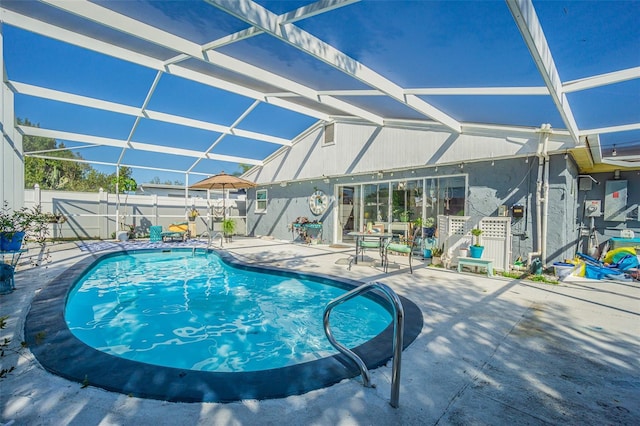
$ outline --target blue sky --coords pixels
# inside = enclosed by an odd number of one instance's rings
[[[295,24],[404,88],[536,86],[545,85],[504,1],[363,1],[297,22]],[[563,82],[640,66],[640,3],[631,1],[539,1],[533,2]],[[9,25],[2,26],[6,71],[10,80],[140,107],[157,71],[24,31]],[[220,52],[279,74],[317,90],[366,89],[370,87],[268,35],[263,34],[219,48]],[[555,129],[565,127],[549,96],[422,96],[422,98],[460,121],[531,126],[550,122]],[[164,73],[147,107],[152,110],[230,126],[255,100]],[[248,27],[244,23],[201,2],[105,2],[108,7],[132,17],[143,16],[159,26],[197,43],[204,43]],[[136,119],[128,116],[20,95],[16,96],[16,114],[46,128],[126,140]],[[640,122],[640,78],[607,86],[567,94],[579,128],[588,129]],[[318,121],[313,117],[261,103],[237,126],[242,129],[290,139]],[[142,118],[132,140],[172,147],[208,148],[221,134]],[[262,159],[278,149],[279,145],[228,135],[213,149],[215,153]],[[381,97],[344,97],[348,101],[389,118],[425,118],[398,102]],[[128,150],[122,162],[184,170],[194,163],[192,158]],[[640,144],[640,130],[601,136],[604,145],[622,147]],[[116,162],[121,150],[100,147],[78,150],[86,159]],[[237,171],[238,164],[207,160],[197,165],[193,171],[208,174]],[[163,180],[185,180],[184,174],[135,169],[134,176],[141,183],[158,176]],[[313,2],[306,1],[260,1],[256,2],[279,14]],[[157,47],[153,54],[166,54]],[[203,176],[191,177],[191,183]],[[64,142],[71,147],[81,144]]]

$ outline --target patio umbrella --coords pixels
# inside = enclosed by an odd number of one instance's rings
[[[223,193],[223,220],[226,220],[225,193],[225,189],[241,189],[254,187],[257,185],[252,182],[233,175],[229,175],[222,171],[222,172],[191,185],[190,188],[205,189],[211,190],[216,189],[221,189]]]

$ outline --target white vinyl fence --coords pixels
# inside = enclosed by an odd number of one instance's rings
[[[438,219],[439,246],[444,246],[444,250],[453,265],[457,265],[457,258],[459,254],[459,249],[468,247],[473,244],[473,237],[470,230],[476,227],[482,230],[481,241],[485,249],[481,258],[493,260],[493,265],[496,270],[508,271],[511,260],[511,217],[485,217],[474,223],[471,217],[461,216],[446,216],[440,215]]]
[[[96,193],[41,190],[37,188],[25,190],[24,205],[29,208],[40,204],[43,212],[65,215],[66,222],[59,224],[51,224],[50,235],[55,238],[110,239],[114,237],[116,232],[129,229],[120,229],[120,224],[133,225],[137,236],[149,236],[149,226],[160,225],[166,230],[171,223],[187,222],[187,213],[193,207],[197,209],[200,215],[196,220],[196,234],[200,235],[209,229],[221,232],[222,208],[222,199],[184,198],[153,195],[121,194],[119,210],[116,195],[102,190]],[[246,235],[246,200],[230,198],[225,201],[227,217],[236,221],[236,235]]]

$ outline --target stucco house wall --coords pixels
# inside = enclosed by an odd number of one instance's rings
[[[293,239],[288,225],[300,215],[323,222],[323,243],[336,242],[336,189],[339,184],[371,183],[377,171],[393,172],[392,180],[462,174],[467,176],[468,187],[465,214],[477,218],[497,215],[499,206],[525,205],[525,215],[522,219],[512,218],[512,260],[537,250],[537,226],[536,215],[544,213],[536,209],[536,187],[539,173],[537,152],[540,135],[533,130],[515,129],[512,133],[479,131],[461,135],[453,135],[438,129],[407,129],[383,128],[357,123],[341,123],[336,129],[336,143],[324,146],[322,126],[311,129],[290,148],[279,151],[270,158],[262,168],[255,168],[246,175],[260,185],[249,191],[247,197],[248,233],[252,235],[267,235],[286,240]],[[565,151],[572,145],[565,134],[551,135],[549,142],[548,207],[547,264],[573,257],[579,234],[578,224],[579,196],[577,189],[578,168]],[[315,190],[322,190],[329,196],[330,206],[322,216],[314,216],[309,209],[309,197]],[[268,203],[266,212],[255,212],[256,189],[268,189]]]

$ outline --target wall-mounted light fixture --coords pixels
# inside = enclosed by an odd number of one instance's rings
[[[323,182],[327,184],[330,183],[330,179],[326,176],[322,175],[324,176],[323,181]]]
[[[461,171],[464,167],[464,163],[460,163],[459,168],[460,166]]]
[[[590,175],[578,175],[579,183],[579,190],[591,190],[591,183],[595,183],[596,185],[600,185],[600,182],[594,178]]]
[[[568,153],[569,152],[565,151],[564,158],[565,160],[568,159]]]
[[[280,183],[281,188],[282,187],[286,187],[287,186],[287,182],[284,182],[284,181]]]
[[[377,177],[380,179],[382,179],[384,176],[383,172],[381,171],[380,170],[377,174]]]
[[[617,153],[616,146],[614,143],[613,148],[611,154],[613,157],[617,156]]]
[[[525,163],[528,163],[529,161],[529,157],[526,157],[525,159]]]

